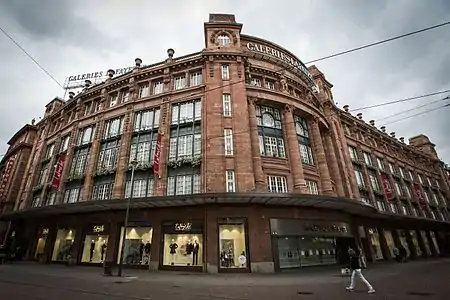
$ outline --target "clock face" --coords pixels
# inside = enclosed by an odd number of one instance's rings
[[[262,122],[264,126],[270,127],[274,127],[275,123],[274,119],[271,115],[266,113],[267,114],[263,114],[262,118]]]

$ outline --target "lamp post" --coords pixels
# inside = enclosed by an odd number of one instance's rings
[[[130,191],[131,189],[130,195],[127,200],[126,212],[125,216],[124,231],[123,233],[121,247],[119,264],[118,269],[118,276],[121,277],[122,275],[122,269],[124,256],[124,252],[126,239],[126,233],[128,225],[129,214],[130,204],[134,187],[134,177],[135,169],[138,163],[136,159],[134,159],[131,163],[131,168],[132,166],[131,173],[131,184]]]

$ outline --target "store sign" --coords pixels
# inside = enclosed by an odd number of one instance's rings
[[[0,198],[4,196],[7,186],[10,180],[10,178],[13,168],[16,157],[17,156],[12,156],[14,157],[10,157],[5,166],[4,171],[1,178],[0,185]]]
[[[52,188],[56,190],[58,190],[60,185],[62,174],[66,156],[65,154],[62,154],[59,158],[57,163],[55,167],[52,184]]]
[[[104,231],[104,225],[96,225],[95,227],[94,225],[92,231],[95,233],[100,233]]]
[[[41,232],[43,236],[44,235],[47,235],[49,233],[49,229],[47,228],[43,228]]]
[[[423,195],[420,187],[419,184],[415,183],[414,182],[413,186],[420,205],[423,208],[425,208],[427,205],[426,201]]]
[[[303,73],[311,80],[313,80],[311,73],[309,71],[303,63],[297,59],[293,57],[292,56],[270,47],[263,45],[257,44],[252,42],[248,42],[246,46],[248,50],[252,52],[256,52],[269,55],[287,63],[298,69]]]
[[[69,82],[85,80],[89,80],[94,79],[101,78],[107,75],[107,71],[99,71],[95,72],[89,73],[75,75],[69,76],[67,80]],[[127,68],[122,68],[114,70],[116,76],[122,75],[133,70],[134,67],[125,67]]]
[[[330,224],[328,225],[308,224],[304,224],[304,230],[307,231],[314,232],[318,232],[325,233],[323,232],[332,233],[345,233],[349,232],[347,226],[343,225]]]
[[[393,200],[394,198],[394,194],[387,174],[383,173],[381,173],[381,179],[383,188],[388,200]]]
[[[184,223],[175,223],[174,228],[175,231],[190,231],[192,228],[192,223],[188,222]]]

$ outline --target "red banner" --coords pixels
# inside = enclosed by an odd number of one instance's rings
[[[153,170],[155,175],[159,177],[160,158],[161,150],[162,138],[162,134],[160,133],[158,133],[157,141],[154,154],[153,161]]]
[[[9,158],[4,169],[4,171],[2,175],[0,187],[0,198],[3,197],[10,179],[11,173],[12,172],[16,156],[12,156],[14,157]]]
[[[381,179],[383,188],[388,200],[390,200],[390,201],[394,199],[394,193],[390,182],[387,174],[383,173],[381,173]]]
[[[426,201],[422,192],[420,188],[419,184],[415,183],[413,184],[416,195],[419,201],[420,206],[423,208],[425,208],[427,205]]]
[[[58,190],[60,185],[62,175],[65,161],[66,155],[64,154],[62,154],[59,158],[54,171],[52,183],[52,188],[56,190]]]

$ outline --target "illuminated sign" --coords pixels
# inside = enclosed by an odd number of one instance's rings
[[[93,226],[93,232],[96,233],[100,233],[104,231],[104,225],[95,225],[97,226]]]
[[[98,71],[96,72],[88,73],[75,75],[69,76],[67,80],[69,82],[85,80],[88,80],[100,78],[107,76],[107,71]],[[119,76],[124,74],[133,70],[134,67],[127,67],[125,68],[115,69],[115,75]]]
[[[43,235],[47,235],[49,233],[49,229],[48,228],[44,228],[43,230],[42,228],[42,233]]]
[[[348,228],[344,225],[339,225],[333,224],[327,225],[307,224],[304,226],[304,230],[306,231],[321,232],[327,232],[342,233],[346,233],[348,232]]]
[[[177,231],[188,231],[192,229],[192,223],[188,222],[186,223],[175,223],[174,228]]]
[[[311,74],[308,69],[301,61],[297,59],[292,56],[270,47],[250,42],[248,42],[246,46],[248,50],[249,50],[253,52],[258,52],[260,53],[269,55],[287,63],[297,68],[303,73],[312,81],[313,81],[312,75]]]

